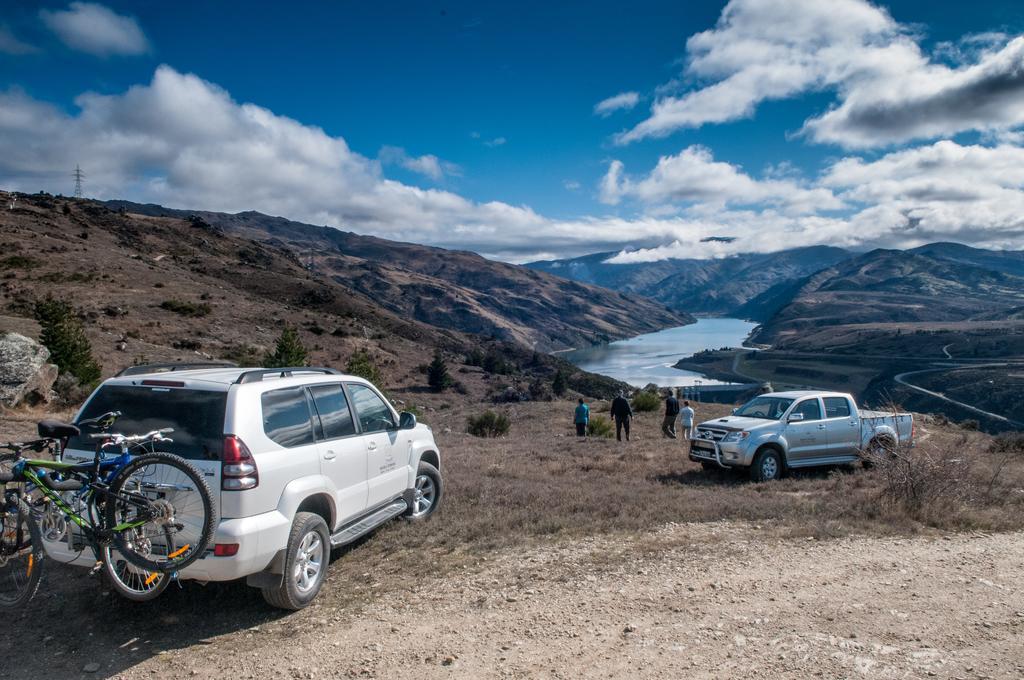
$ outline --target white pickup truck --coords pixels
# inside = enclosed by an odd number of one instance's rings
[[[759,481],[775,480],[792,468],[853,463],[865,459],[865,453],[909,445],[913,440],[914,424],[912,414],[860,410],[850,394],[807,390],[764,394],[734,410],[733,415],[702,423],[697,426],[689,457],[707,467],[748,468],[753,479]]]

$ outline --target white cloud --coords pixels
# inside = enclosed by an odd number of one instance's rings
[[[200,78],[161,65],[151,81],[115,95],[83,94],[76,99],[72,114],[13,89],[0,93],[0,184],[9,190],[71,193],[70,171],[79,162],[87,175],[86,194],[102,199],[121,198],[176,207],[234,212],[252,210],[397,239],[471,250],[500,259],[523,262],[542,254],[574,255],[632,247],[642,249],[621,257],[629,260],[711,256],[815,244],[907,246],[941,238],[984,246],[1019,247],[1024,238],[1020,215],[1024,215],[1024,151],[1014,145],[962,147],[948,141],[871,160],[849,158],[836,162],[818,179],[802,179],[784,167],[758,180],[736,166],[714,160],[706,149],[692,147],[661,160],[646,176],[628,177],[620,160],[613,161],[603,181],[608,194],[644,207],[636,217],[597,215],[561,220],[539,214],[529,207],[496,201],[476,202],[449,191],[415,187],[387,178],[381,162],[352,150],[345,140],[253,104],[235,102],[226,91]],[[818,214],[804,206],[828,207],[839,200],[850,206],[838,214]],[[733,243],[700,241],[721,234],[737,237]]]
[[[564,188],[569,191],[578,191],[581,187],[581,182],[574,180],[564,180],[563,183]]]
[[[440,181],[447,175],[460,176],[461,171],[458,165],[440,159],[435,155],[429,154],[417,157],[410,156],[403,147],[389,146],[383,146],[378,155],[379,160],[385,164],[393,164],[426,176],[436,181]]]
[[[0,24],[0,53],[18,56],[37,53],[39,50],[34,46],[18,39],[11,31],[7,25]]]
[[[717,206],[736,205],[771,205],[788,212],[807,213],[840,209],[845,206],[826,188],[808,188],[791,179],[754,179],[737,166],[725,162],[715,161],[707,148],[694,145],[675,155],[662,157],[648,175],[636,180],[624,176],[622,163],[614,160],[602,181],[600,189],[601,200],[608,204],[617,204],[624,197],[634,198],[647,205],[703,203]]]
[[[1008,41],[998,33],[968,36],[957,53],[960,59],[973,58],[974,63],[950,66],[925,56],[910,29],[896,22],[886,11],[863,0],[730,0],[714,28],[691,36],[687,43],[687,58],[684,77],[698,86],[686,92],[662,96],[655,101],[648,118],[615,138],[620,144],[669,134],[677,130],[750,117],[762,101],[790,98],[810,91],[831,90],[837,94],[837,106],[805,123],[802,132],[815,141],[834,143],[848,148],[881,146],[911,140],[951,135],[965,130],[999,130],[1024,124],[1024,37]]]
[[[594,113],[603,117],[606,117],[619,110],[629,110],[635,107],[639,101],[639,93],[631,91],[621,93],[605,99],[598,103],[594,107]]]
[[[149,44],[143,32],[134,18],[117,14],[103,5],[85,2],[72,2],[66,10],[40,10],[40,17],[47,26],[52,31],[70,48],[98,56],[127,55],[139,55],[149,51]]]
[[[504,145],[507,143],[507,138],[500,136],[498,137],[484,141],[485,146],[492,147],[496,147]]]

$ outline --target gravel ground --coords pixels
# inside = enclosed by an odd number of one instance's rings
[[[46,670],[51,677],[219,677],[256,678],[399,677],[725,677],[1016,678],[1024,676],[1024,534],[956,535],[907,538],[853,537],[826,541],[765,538],[763,528],[746,523],[675,524],[636,538],[596,537],[499,552],[455,572],[414,583],[376,582],[373,574],[346,574],[342,561],[334,565],[327,589],[342,589],[359,582],[361,596],[342,605],[334,597],[295,615],[280,616],[259,606],[257,596],[241,586],[189,586],[147,608],[105,599],[78,569],[64,582],[82,589],[59,597],[69,613],[94,612],[66,634],[59,623],[25,614],[3,635],[1,678]],[[30,660],[26,649],[42,637],[48,652]],[[44,596],[43,610],[59,605],[56,592]]]

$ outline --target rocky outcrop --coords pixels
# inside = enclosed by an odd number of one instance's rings
[[[0,405],[7,407],[36,404],[49,401],[54,395],[52,388],[58,374],[57,366],[48,362],[50,353],[44,346],[29,338],[15,333],[6,333],[0,336]]]

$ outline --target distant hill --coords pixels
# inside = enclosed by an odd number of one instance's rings
[[[989,251],[953,244],[932,244],[907,251],[879,249],[845,261],[799,280],[770,289],[748,303],[743,310],[763,324],[752,339],[756,342],[781,345],[813,329],[864,324],[988,321],[1008,320],[1019,315],[1024,301],[1024,253]]]
[[[112,209],[140,215],[199,219],[231,236],[239,236],[291,252],[311,271],[330,278],[401,318],[418,321],[439,328],[494,337],[543,351],[589,345],[694,322],[686,312],[672,311],[654,301],[621,294],[519,266],[489,260],[475,253],[397,242],[250,212],[234,214],[171,209],[122,201],[110,201],[105,204]]]
[[[616,252],[598,253],[570,259],[533,262],[526,267],[569,278],[651,298],[675,310],[701,314],[740,315],[737,311],[752,299],[781,284],[786,284],[853,257],[852,253],[843,249],[829,246],[811,246],[765,254],[741,254],[718,259],[669,259],[655,262],[631,264],[611,264],[606,262]],[[747,310],[743,315],[753,319],[758,318]]]

